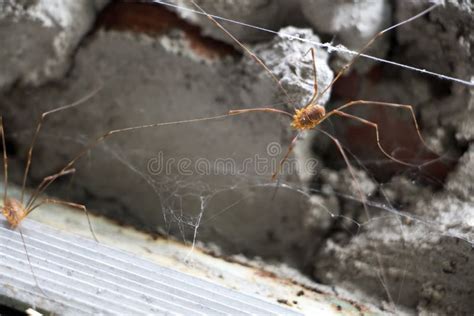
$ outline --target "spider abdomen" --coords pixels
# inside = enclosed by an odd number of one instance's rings
[[[320,122],[326,115],[325,108],[319,105],[315,105],[311,104],[301,109],[297,109],[295,115],[293,116],[292,127],[300,130],[311,129],[317,126]]]

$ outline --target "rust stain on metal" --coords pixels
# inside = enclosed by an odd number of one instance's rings
[[[258,270],[254,273],[258,276],[269,278],[277,279],[278,277],[275,273],[263,270]]]

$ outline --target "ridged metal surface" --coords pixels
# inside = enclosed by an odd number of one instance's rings
[[[19,231],[9,229],[5,220],[0,219],[0,295],[3,302],[21,302],[27,306],[64,315],[95,314],[115,315],[134,314],[218,315],[231,314],[299,315],[298,313],[278,305],[261,300],[170,269],[161,267],[132,255],[83,238],[60,232],[42,224],[26,219],[21,226],[32,267],[41,289],[36,288]]]

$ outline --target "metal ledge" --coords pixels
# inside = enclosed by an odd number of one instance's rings
[[[50,227],[28,219],[22,223],[22,229],[33,269],[38,280],[41,290],[36,287],[25,252],[22,240],[18,231],[11,230],[3,218],[0,222],[0,282],[2,286],[0,290],[1,299],[6,305],[19,304],[27,305],[39,310],[67,315],[94,314],[116,315],[121,314],[192,314],[215,315],[232,314],[299,315],[299,313],[254,297],[246,295],[183,273],[164,268],[125,252],[117,250],[96,242],[55,230]]]

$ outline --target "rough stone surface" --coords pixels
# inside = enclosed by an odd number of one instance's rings
[[[426,20],[421,19],[404,26],[405,32],[398,32],[397,37],[403,48],[403,57],[402,62],[409,62],[440,73],[448,74],[474,82],[474,56],[473,51],[474,35],[471,31],[474,27],[474,5],[472,1],[454,1],[448,0],[442,9],[433,11]],[[459,85],[452,85],[449,98],[431,103],[425,111],[430,112],[423,115],[433,121],[440,120],[442,125],[457,129],[456,137],[461,141],[471,141],[474,137],[473,120],[474,116],[472,102],[473,89],[469,90]],[[430,1],[409,1],[397,2],[397,20],[403,20],[429,5]],[[470,103],[465,101],[471,99]]]
[[[197,0],[196,4],[210,14],[245,23],[271,29],[278,30],[284,23],[286,16],[280,1],[256,0],[247,0],[243,1],[227,0],[209,1]],[[203,33],[209,36],[235,44],[230,38],[204,15],[194,13],[184,9],[178,9],[178,13],[185,19],[203,28]],[[254,42],[259,40],[271,38],[271,34],[266,33],[243,26],[218,20],[225,28],[241,41],[246,42]],[[184,0],[173,0],[172,3],[187,8],[198,11],[200,11],[188,1]]]
[[[474,67],[472,52],[472,44],[474,40],[474,35],[471,31],[474,26],[473,10],[473,4],[471,0],[463,1],[447,0],[441,9],[437,9],[429,14],[426,18],[417,20],[404,26],[404,32],[397,32],[397,38],[404,49],[404,61],[410,60],[411,62],[431,70],[443,73],[449,73],[455,76],[469,80],[472,75]],[[424,0],[422,1],[412,0],[397,2],[396,20],[401,21],[410,17],[428,7],[434,1]],[[425,50],[418,50],[421,46]],[[427,50],[431,53],[426,54]]]
[[[387,194],[396,200],[411,207],[396,216],[387,216],[380,213],[375,213],[372,220],[366,223],[358,233],[347,243],[347,239],[331,238],[318,256],[317,267],[318,275],[324,282],[340,284],[347,289],[364,291],[376,300],[387,299],[387,291],[394,303],[415,308],[421,313],[438,313],[442,311],[449,313],[462,314],[473,309],[471,284],[474,280],[471,269],[473,259],[472,244],[474,237],[474,205],[471,198],[465,200],[466,190],[472,192],[469,182],[472,177],[467,169],[472,170],[472,151],[462,158],[457,170],[451,175],[446,185],[446,192],[440,192],[434,195],[428,189],[421,189],[402,178],[391,183],[392,188],[387,188]],[[331,268],[335,261],[341,264],[338,269]],[[386,289],[381,288],[381,281],[385,283]],[[398,212],[396,208],[390,210]]]
[[[309,41],[320,42],[319,38],[315,35],[311,29],[303,29],[292,27],[287,27],[280,30],[281,34],[289,35],[291,37],[276,37],[271,41],[256,46],[255,50],[272,72],[279,80],[281,84],[287,92],[290,99],[290,111],[292,107],[299,108],[306,106],[314,93],[313,60],[311,56],[310,50],[312,46],[309,43],[290,39],[296,37]],[[328,64],[328,55],[325,51],[316,50],[317,83],[320,88],[319,92],[330,83],[333,78],[333,73]],[[319,96],[318,101],[322,106],[330,99],[330,89],[323,95]],[[260,68],[262,67],[252,59],[248,58],[247,63],[255,64]],[[281,93],[284,100],[285,94]]]
[[[379,32],[389,26],[391,15],[391,6],[389,1],[359,0],[339,0],[335,1],[331,0],[316,1],[308,0],[301,0],[301,10],[305,17],[318,32],[324,34],[331,34],[334,38],[335,43],[340,43],[350,49],[357,51]],[[388,50],[388,44],[389,38],[383,37],[372,45],[367,52],[371,55],[378,56],[383,58]],[[365,61],[356,65],[357,69],[361,71],[368,71],[373,64]],[[352,56],[347,56],[346,60]]]
[[[306,0],[290,1],[279,0],[263,1],[238,1],[237,6],[234,0],[220,0],[218,1],[196,1],[205,11],[211,14],[276,31],[284,25],[294,25],[301,26],[312,25],[320,34],[333,35],[335,44],[342,44],[350,49],[358,50],[372,38],[375,34],[388,26],[391,18],[391,5],[387,0],[380,1],[366,0],[362,1],[348,0],[333,1],[329,0],[319,1]],[[204,34],[228,42],[237,47],[236,43],[210,21],[205,15],[197,14],[186,9],[177,9],[178,13],[185,19],[203,28]],[[219,20],[220,23],[238,39],[243,42],[252,42],[267,39],[273,35],[244,26]],[[371,46],[367,53],[383,58],[387,52],[389,38],[384,37]],[[193,10],[199,10],[187,0],[174,0],[173,4]],[[367,61],[362,61],[355,66],[360,72],[367,72],[374,63]],[[335,65],[341,67],[351,56],[341,55],[339,62]]]
[[[0,71],[0,91],[7,88],[17,82],[38,85],[48,80],[62,77],[69,68],[72,55],[80,41],[93,25],[97,13],[109,0],[89,1],[85,0],[68,2],[69,1],[53,1],[43,0],[41,1],[1,1],[0,6],[0,36],[2,40],[2,48],[0,52],[0,58],[3,62]]]

